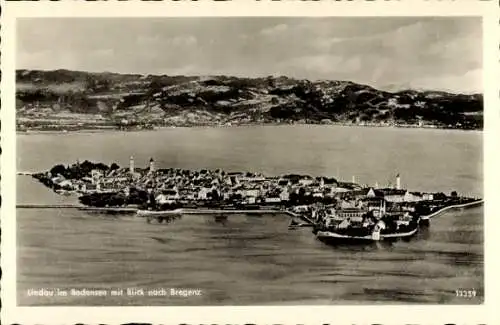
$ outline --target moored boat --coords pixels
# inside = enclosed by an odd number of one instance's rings
[[[174,210],[137,210],[136,216],[141,217],[148,217],[163,216],[167,216],[178,215],[182,213],[182,209],[178,209]]]

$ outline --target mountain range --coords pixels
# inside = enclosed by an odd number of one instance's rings
[[[483,94],[457,94],[439,91],[410,90],[391,92],[376,89],[367,85],[338,80],[324,80],[314,81],[284,77],[245,78],[226,76],[182,76],[123,74],[105,72],[97,73],[63,70],[46,71],[34,70],[16,70],[16,104],[18,130],[34,129],[117,128],[168,126],[178,126],[305,123],[371,125],[383,125],[470,129],[483,129]]]

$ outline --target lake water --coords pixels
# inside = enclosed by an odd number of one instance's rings
[[[185,216],[168,224],[149,224],[133,217],[99,215],[73,210],[17,209],[18,304],[23,305],[267,305],[298,304],[481,303],[483,291],[483,208],[446,212],[431,221],[431,226],[409,242],[399,242],[390,246],[330,247],[316,240],[309,229],[288,230],[288,216],[229,216],[227,221],[220,221],[211,216]],[[154,131],[51,134],[19,134],[17,138],[18,171],[44,171],[58,163],[74,163],[76,159],[118,163],[124,167],[132,154],[138,167],[146,164],[152,156],[160,167],[174,167],[190,169],[219,168],[229,171],[248,170],[273,175],[287,173],[338,176],[350,181],[353,174],[361,184],[394,184],[395,174],[400,173],[403,187],[413,190],[449,192],[455,190],[464,195],[483,197],[482,155],[482,132],[326,126],[265,126],[228,128],[179,128]],[[59,196],[26,176],[17,176],[17,203],[54,203],[75,202],[76,198]],[[86,297],[72,295],[40,298],[26,294],[31,289],[113,289],[144,288],[146,296],[122,296]],[[171,288],[201,290],[199,296],[147,296],[147,290],[164,288],[169,294]],[[456,289],[476,289],[477,297],[470,299],[456,297]]]

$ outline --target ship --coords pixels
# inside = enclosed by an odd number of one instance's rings
[[[153,210],[143,210],[139,209],[136,213],[136,217],[146,218],[147,223],[151,223],[153,221],[160,223],[164,222],[168,223],[173,220],[181,217],[182,209],[170,210],[157,211]]]
[[[139,209],[138,211],[137,209],[136,215],[139,217],[158,216],[167,216],[178,215],[182,213],[182,209],[168,210],[143,210]]]

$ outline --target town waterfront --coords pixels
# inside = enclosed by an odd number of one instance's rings
[[[366,303],[480,303],[481,296],[470,299],[456,297],[456,289],[474,289],[483,294],[483,208],[469,210],[448,212],[434,219],[430,228],[410,243],[401,242],[389,247],[329,247],[316,240],[309,229],[287,230],[289,217],[264,215],[260,217],[244,215],[229,216],[227,220],[219,220],[211,216],[185,216],[169,224],[148,224],[136,218],[90,214],[82,211],[21,209],[17,211],[18,243],[18,300],[19,304],[120,305],[343,304]],[[158,166],[190,169],[221,168],[227,171],[251,171],[274,175],[293,173],[339,177],[349,181],[353,175],[360,184],[391,183],[396,173],[401,174],[403,187],[413,190],[449,192],[453,190],[468,196],[482,196],[482,132],[327,126],[254,126],[231,128],[178,128],[155,131],[48,134],[22,134],[17,137],[18,171],[44,171],[58,163],[70,163],[82,159],[125,165],[132,154],[138,166],[146,166],[150,157],[154,157]],[[105,289],[150,288],[202,289],[202,296],[186,298],[168,296],[76,297],[39,298],[26,296],[27,290],[33,288],[68,288]],[[72,203],[77,199],[57,195],[27,176],[17,176],[17,204]]]

